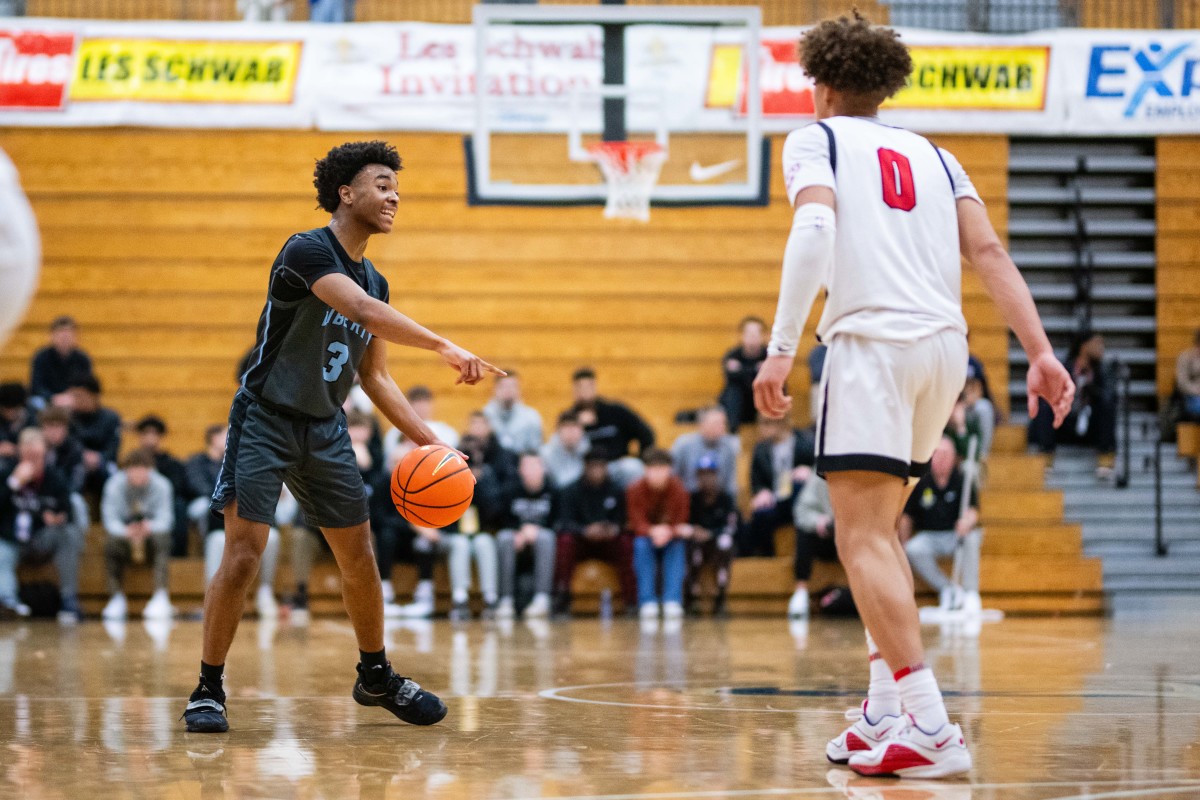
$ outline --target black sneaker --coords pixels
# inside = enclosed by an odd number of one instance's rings
[[[361,663],[356,666],[359,675],[354,687],[352,696],[357,703],[364,706],[376,706],[384,708],[403,721],[416,725],[432,725],[442,720],[448,712],[447,706],[436,696],[424,690],[411,679],[397,675],[388,664],[386,670],[387,676],[382,682],[364,681],[364,669]],[[373,666],[372,671],[384,669]]]
[[[226,697],[223,689],[210,687],[202,677],[197,688],[190,697],[182,717],[185,721],[187,732],[208,733],[223,733],[228,731],[228,723],[225,706]]]
[[[497,617],[497,612],[498,602],[494,600],[490,602],[486,602],[481,612],[480,619],[484,621],[494,621]]]
[[[459,622],[470,621],[472,617],[469,605],[467,602],[453,604],[448,616],[450,621],[455,622]]]

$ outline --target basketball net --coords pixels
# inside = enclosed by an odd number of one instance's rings
[[[605,219],[630,219],[649,222],[651,194],[667,157],[665,149],[656,142],[642,141],[601,141],[587,144],[586,148],[605,177],[608,194],[604,212]]]

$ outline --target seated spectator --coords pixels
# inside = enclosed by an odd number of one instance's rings
[[[355,0],[310,0],[309,22],[333,23],[354,22]]]
[[[43,410],[39,416],[39,425],[42,431],[47,451],[47,463],[52,466],[66,479],[71,492],[72,523],[84,534],[90,528],[90,511],[81,493],[83,485],[84,473],[81,444],[70,432],[71,414],[66,408],[52,406]]]
[[[385,615],[390,618],[404,616],[404,606],[396,604],[396,593],[392,579],[395,563],[415,563],[414,543],[415,531],[397,511],[391,495],[392,472],[404,455],[399,447],[391,450],[391,460],[385,464],[385,468],[376,472],[373,483],[368,485],[370,524],[375,544],[375,554],[381,578]],[[433,597],[431,583],[429,598]],[[429,614],[433,614],[431,601]]]
[[[370,428],[370,432],[366,445],[374,464],[381,465],[385,463],[383,432],[379,420],[377,411],[370,398],[362,388],[358,374],[355,374],[351,390],[342,406],[343,411],[348,417],[355,412],[365,414]]]
[[[366,486],[372,485],[379,472],[383,471],[383,462],[378,457],[371,443],[377,424],[373,414],[355,408],[346,413],[347,430],[360,472]]]
[[[71,521],[70,486],[65,476],[48,462],[46,442],[40,429],[28,428],[19,437],[17,458],[10,462],[0,462],[0,614],[29,615],[30,609],[19,602],[16,568],[20,562],[43,563],[53,558],[58,573],[62,602],[58,620],[69,623],[78,621],[80,614],[78,595],[79,568],[84,532]]]
[[[810,416],[815,426],[821,404],[821,395],[820,386],[828,347],[823,343],[819,342],[810,350],[807,360],[810,376]]]
[[[35,415],[28,402],[28,395],[24,386],[18,383],[2,383],[0,387],[0,458],[15,458],[17,451],[17,442],[21,431],[36,425]]]
[[[544,465],[538,453],[524,453],[519,460],[519,481],[506,494],[500,513],[501,529],[497,537],[499,554],[499,618],[511,618],[515,612],[514,600],[519,565],[528,565],[533,570],[533,597],[522,613],[527,618],[546,618],[551,610],[550,597],[554,584],[556,540],[553,528],[560,516],[558,494],[546,478]]]
[[[296,589],[287,602],[287,613],[294,624],[305,625],[309,618],[309,595],[308,590],[313,566],[318,556],[323,552],[331,554],[328,543],[320,531],[308,524],[300,505],[284,483],[275,514],[275,525],[282,533],[290,534],[292,567]]]
[[[948,437],[954,442],[957,454],[960,459],[964,459],[968,456],[970,442],[973,437],[977,444],[976,460],[983,460],[979,452],[979,445],[982,440],[982,430],[978,419],[971,411],[965,393],[960,395],[951,412],[950,418],[943,432]]]
[[[501,446],[513,453],[519,453],[539,450],[543,443],[543,421],[538,411],[522,402],[520,380],[515,370],[496,378],[493,398],[482,410]]]
[[[60,316],[53,320],[50,327],[50,343],[36,352],[31,363],[31,393],[38,408],[53,404],[63,405],[69,403],[68,392],[74,379],[94,374],[91,358],[78,346],[78,329],[74,319],[68,316]]]
[[[556,601],[558,614],[570,614],[571,587],[577,563],[590,559],[602,560],[612,566],[618,575],[626,612],[632,611],[637,601],[636,579],[633,572],[633,539],[626,533],[625,493],[608,474],[606,459],[597,453],[585,456],[583,476],[564,490],[562,497],[562,510],[558,525],[556,583]]]
[[[101,506],[101,517],[107,536],[105,551],[106,572],[111,598],[101,614],[105,619],[120,620],[127,616],[127,602],[123,590],[123,578],[126,567],[131,564],[142,564],[149,560],[153,565],[155,590],[143,613],[146,619],[166,619],[174,615],[168,592],[168,575],[174,512],[173,494],[170,482],[155,470],[155,459],[153,453],[136,449],[125,457],[120,469],[105,482]]]
[[[812,466],[815,461],[815,441],[810,431],[792,429],[788,420],[759,417],[759,440],[752,454],[750,473],[751,503],[752,514],[748,525],[743,528],[743,537],[738,547],[738,556],[775,556],[775,532],[780,527],[793,524],[793,496],[804,484],[812,473]]]
[[[502,444],[492,429],[489,419],[481,412],[476,411],[469,414],[466,431],[459,444],[459,448],[470,455],[472,459],[478,458],[490,467],[495,480],[506,486],[517,480],[517,455]]]
[[[99,380],[91,375],[73,378],[70,383],[70,403],[72,410],[72,433],[80,442],[83,447],[84,480],[83,491],[90,494],[99,494],[108,479],[117,469],[117,455],[120,447],[122,427],[121,419],[116,412],[101,405],[101,386]]]
[[[677,619],[683,616],[683,595],[686,567],[687,543],[693,531],[688,521],[690,510],[690,498],[681,480],[672,474],[670,453],[653,447],[645,453],[645,475],[629,486],[626,494],[627,526],[634,536],[634,568],[637,579],[640,616],[646,620],[657,619],[661,610],[666,619]],[[659,586],[659,564],[661,558],[661,590]]]
[[[806,619],[809,614],[809,584],[814,558],[826,561],[837,561],[837,554],[834,533],[834,517],[826,481],[815,473],[805,483],[796,498],[794,509],[796,540],[793,569],[796,585],[788,607],[788,616],[792,619]]]
[[[188,517],[197,527],[203,538],[210,530],[224,529],[224,520],[222,515],[211,509],[211,498],[215,490],[223,465],[228,428],[224,425],[215,424],[205,429],[205,449],[191,456],[185,464],[189,496],[194,498],[188,506]]]
[[[1064,364],[1075,381],[1076,392],[1072,409],[1058,429],[1053,428],[1053,411],[1044,400],[1039,400],[1038,414],[1029,424],[1029,442],[1043,453],[1053,453],[1058,444],[1084,444],[1095,448],[1101,457],[1096,477],[1105,478],[1112,474],[1111,464],[1116,445],[1116,416],[1117,400],[1116,381],[1110,364],[1104,360],[1104,339],[1098,334],[1085,331],[1077,335],[1070,348]]]
[[[736,433],[741,424],[755,421],[755,408],[752,385],[759,369],[766,358],[766,323],[756,316],[748,316],[739,323],[740,340],[738,345],[727,351],[723,358],[724,386],[717,403],[725,410],[729,432]]]
[[[727,432],[727,421],[725,411],[719,406],[701,410],[698,419],[698,430],[681,434],[672,445],[671,451],[675,473],[680,477],[689,493],[695,493],[699,487],[697,472],[701,461],[710,461],[717,465],[719,485],[722,491],[736,500],[738,494],[737,463],[740,447],[740,438]]]
[[[1176,361],[1176,387],[1182,399],[1184,415],[1189,419],[1200,422],[1200,328],[1194,333],[1193,346],[1181,352]]]
[[[641,460],[631,455],[630,447],[637,443],[639,455],[655,445],[655,434],[648,424],[635,412],[620,402],[600,398],[597,394],[595,371],[590,368],[581,368],[573,374],[574,409],[587,436],[591,450],[604,455],[610,461],[610,470],[615,480],[622,486],[627,486],[643,473],[644,466]]]
[[[980,437],[978,456],[981,462],[986,461],[990,452],[997,422],[997,413],[994,405],[985,393],[985,387],[981,378],[968,376],[964,388],[963,395],[966,405],[968,419],[973,419],[978,429]]]
[[[994,399],[991,392],[983,362],[975,355],[969,353],[966,379],[969,381],[974,379],[979,381],[982,394],[989,402],[994,403]]]
[[[963,591],[962,610],[977,613],[981,608],[979,589],[979,570],[982,533],[978,527],[978,496],[974,485],[970,489],[970,498],[966,512],[962,513],[962,498],[964,490],[964,475],[958,467],[953,442],[946,436],[936,448],[931,460],[930,471],[916,484],[900,518],[900,536],[913,569],[929,586],[939,593],[940,605],[948,610],[952,607],[955,587],[938,566],[936,559],[953,556],[961,546]]]
[[[689,578],[686,595],[686,609],[690,612],[696,611],[694,605],[701,592],[700,578],[705,568],[712,566],[715,573],[716,591],[712,614],[717,617],[725,616],[727,594],[735,535],[741,523],[734,498],[723,485],[718,462],[706,456],[697,463],[697,489],[691,494],[689,520],[692,530],[688,545]]]
[[[427,387],[418,385],[411,388],[406,392],[406,397],[417,415],[425,422],[440,441],[451,447],[458,447],[459,435],[455,428],[447,423],[433,419],[435,415],[434,397],[432,391]],[[390,456],[391,451],[398,446],[402,446],[405,452],[414,448],[412,443],[405,441],[400,429],[394,428],[384,436],[384,448],[385,456]]]
[[[556,431],[539,450],[551,482],[557,489],[563,489],[577,481],[584,473],[584,460],[591,447],[577,415],[573,410],[562,412],[557,420]]]
[[[244,22],[286,22],[289,18],[291,4],[290,0],[238,0],[237,9],[243,16]]]
[[[177,558],[186,557],[188,553],[188,504],[193,498],[185,467],[182,463],[162,448],[162,441],[167,433],[167,427],[164,421],[156,415],[151,414],[140,419],[135,426],[139,448],[152,454],[155,460],[155,470],[172,484],[174,511],[174,526],[172,532],[172,543],[171,556]]]

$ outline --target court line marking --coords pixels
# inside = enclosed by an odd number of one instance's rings
[[[948,788],[965,788],[969,790],[1037,789],[1074,788],[1082,786],[1114,786],[1136,784],[1158,784],[1153,788],[1129,790],[1099,794],[1093,793],[1049,798],[1045,800],[1114,800],[1125,797],[1144,797],[1165,792],[1192,789],[1200,787],[1200,780],[1190,781],[1150,779],[1104,781],[997,783],[954,783],[938,784]],[[829,787],[789,788],[777,787],[758,789],[692,791],[560,796],[552,800],[649,800],[696,799],[718,797],[788,796],[832,794],[845,797],[844,789]],[[900,788],[923,789],[928,786],[924,782],[902,782],[896,783],[880,784],[879,789]],[[527,796],[513,800],[542,800],[542,796]]]
[[[556,687],[538,692],[539,698],[573,703],[615,707],[663,710],[732,712],[743,713],[822,714],[841,716],[846,712],[842,710],[814,708],[730,707],[711,705],[674,705],[626,702],[573,697],[562,693],[583,690],[609,688],[674,688],[661,681],[606,683]],[[1095,712],[1073,711],[1011,711],[987,710],[988,716],[1078,716],[1082,717],[1143,716],[1195,716],[1197,712],[1179,711],[1111,711]],[[1088,699],[1086,694],[1074,695],[1048,695],[1056,699],[1077,697],[1082,700]],[[1160,695],[1127,695],[1123,699],[1143,699],[1157,697]],[[966,695],[967,700],[989,699],[990,695]],[[853,698],[860,695],[847,693],[829,696]],[[1001,695],[998,699],[1013,699],[1015,695]],[[1040,695],[1027,695],[1035,699]]]

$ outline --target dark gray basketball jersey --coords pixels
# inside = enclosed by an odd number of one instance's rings
[[[346,274],[373,297],[387,303],[391,299],[387,282],[368,260],[353,262],[328,227],[296,234],[288,240],[273,264],[266,304],[258,324],[256,344],[241,382],[244,388],[271,406],[317,419],[331,417],[341,408],[351,390],[355,374],[372,336],[361,325],[330,308],[312,292],[311,287],[319,278],[332,273]]]

